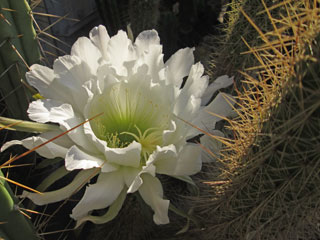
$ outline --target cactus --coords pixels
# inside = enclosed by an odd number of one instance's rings
[[[158,21],[160,14],[159,10],[159,6],[160,0],[142,1],[133,0],[129,0],[129,5],[128,10],[130,18],[132,30],[136,37],[136,35],[144,30],[152,29],[154,28],[158,25]]]
[[[24,75],[30,65],[40,61],[40,52],[36,38],[36,34],[32,24],[31,10],[26,0],[0,0],[0,7],[0,78],[1,82],[0,87],[2,97],[3,97],[7,107],[7,115],[19,119],[27,119],[26,111],[28,106],[29,99],[31,95],[24,85]]]
[[[238,99],[237,117],[229,122],[230,135],[233,134],[233,139],[226,146],[222,159],[212,167],[220,166],[220,173],[210,174],[202,181],[213,187],[204,193],[202,198],[195,199],[198,205],[198,210],[206,220],[206,231],[201,232],[204,239],[247,239],[318,239],[320,235],[318,226],[320,205],[319,200],[320,195],[319,144],[320,91],[319,53],[320,27],[319,6],[317,1],[287,1],[275,5],[270,1],[242,1],[234,0],[232,4],[241,3],[243,8],[231,14],[228,36],[232,36],[219,51],[215,47],[215,59],[224,59],[219,54],[226,54],[226,49],[244,52],[240,55],[223,57],[232,61],[227,66],[230,72],[240,71],[244,80],[236,84]],[[238,43],[240,34],[238,25],[247,29],[243,34],[243,43],[249,49],[244,51],[242,43]],[[213,75],[222,69],[212,69]]]
[[[25,86],[24,78],[25,72],[29,70],[29,65],[40,61],[40,52],[36,38],[36,34],[33,28],[32,12],[26,0],[0,0],[0,92],[0,98],[4,101],[6,108],[0,115],[5,115],[19,119],[27,119],[26,111],[28,106],[31,93]],[[8,184],[4,179],[0,169],[0,204],[1,208],[0,213],[0,238],[7,240],[38,239],[31,223],[20,211],[18,203]],[[2,123],[0,127],[4,126]]]
[[[24,240],[22,239],[34,240],[38,239],[33,228],[31,224],[18,210],[17,200],[11,190],[7,182],[0,177],[0,204],[1,208],[0,215],[0,223],[1,221],[0,230],[0,237],[6,240]],[[0,171],[0,176],[3,177],[1,170]]]
[[[125,30],[128,23],[128,14],[126,10],[128,5],[128,2],[123,0],[119,1],[111,0],[96,0],[96,4],[98,7],[100,15],[103,20],[108,32],[111,36],[116,34],[118,30],[122,29]]]

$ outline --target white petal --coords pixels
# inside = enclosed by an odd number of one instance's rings
[[[124,181],[122,175],[117,172],[113,172],[109,173],[101,173],[98,178],[96,183],[88,186],[86,190],[84,195],[79,202],[72,211],[71,217],[76,220],[80,219],[88,215],[89,212],[96,209],[102,209],[107,207],[111,205],[117,198],[122,190],[124,186]]]
[[[75,228],[78,228],[82,223],[86,221],[90,221],[94,223],[95,224],[101,224],[106,223],[114,219],[118,214],[125,200],[127,194],[126,193],[126,188],[123,188],[122,192],[120,193],[118,197],[110,206],[108,210],[104,215],[100,216],[95,216],[89,215],[84,217],[77,221]]]
[[[152,176],[155,176],[155,170],[156,170],[154,165],[153,164],[149,164],[149,165],[143,167],[143,168],[135,178],[132,182],[127,192],[130,193],[136,192],[139,189],[143,182],[143,179],[141,177],[142,174],[146,174],[146,173]]]
[[[203,162],[205,163],[212,162],[218,158],[220,154],[220,150],[222,146],[222,142],[212,137],[205,135],[200,138],[200,143],[208,150],[203,150],[201,155],[202,161]],[[215,130],[214,130],[209,134],[220,137],[224,137],[224,135],[221,131]]]
[[[46,98],[56,99],[61,100],[65,100],[69,99],[68,93],[65,90],[60,87],[58,79],[59,76],[55,75],[54,71],[52,69],[36,64],[35,64],[31,66],[31,71],[27,72],[26,74],[26,78],[29,84],[34,87],[39,91],[40,95]]]
[[[87,81],[93,76],[90,72],[90,69],[88,63],[81,60],[81,58],[77,56],[67,55],[60,57],[54,61],[53,68],[56,75],[61,75],[64,80],[63,82],[61,79],[61,86],[65,86],[69,88],[70,88],[71,91],[73,87],[77,87],[77,88]]]
[[[64,187],[58,190],[47,192],[41,194],[24,191],[23,192],[21,197],[26,197],[33,201],[35,204],[39,205],[43,205],[63,200],[69,197],[75,193],[95,175],[98,173],[96,169],[91,169],[93,170],[84,170],[78,173],[71,183]]]
[[[136,168],[126,167],[122,168],[121,167],[122,174],[124,178],[125,183],[128,188],[130,187],[136,178],[139,174],[140,173],[140,169]]]
[[[145,64],[148,66],[148,73],[151,77],[153,83],[157,83],[161,80],[159,71],[164,68],[163,56],[162,51],[162,46],[160,45],[151,45],[150,47],[149,45],[149,50],[142,53],[138,60],[135,62],[135,66],[131,69],[135,72],[136,72],[137,67],[141,66]],[[130,69],[128,69],[128,72],[130,72]],[[129,67],[131,66],[127,66],[127,68]]]
[[[55,77],[53,70],[47,67],[37,64],[35,64],[30,67],[31,71],[30,71],[26,73],[26,78],[29,84],[34,87],[39,91],[42,96],[46,97],[47,93],[51,91],[47,89],[49,88],[48,87],[54,79]]]
[[[158,82],[159,80],[159,71],[164,68],[162,49],[162,45],[160,45],[160,39],[156,30],[148,30],[148,31],[144,31],[140,33],[136,39],[135,44],[136,48],[137,46],[137,51],[139,55],[138,64],[140,67],[143,63],[144,64],[148,65],[148,74],[150,74],[153,82]]]
[[[134,140],[131,144],[124,148],[105,148],[105,152],[104,153],[106,158],[109,163],[112,163],[117,164],[122,166],[137,167],[140,165],[141,153],[141,144],[135,141]]]
[[[38,64],[34,64],[30,67],[30,71],[26,73],[26,76],[29,84],[35,87],[43,88],[46,89],[50,84],[53,80],[55,76],[53,70],[47,67]]]
[[[181,90],[174,107],[174,113],[181,118],[186,121],[190,122],[194,119],[196,114],[198,114],[198,110],[200,109],[201,101],[201,97],[206,88],[208,84],[208,76],[202,76],[204,72],[203,64],[197,63],[192,66],[187,80],[184,86]]]
[[[77,56],[66,55],[58,58],[54,61],[53,67],[56,78],[52,82],[49,87],[52,92],[47,93],[46,98],[55,99],[66,103],[70,103],[74,108],[81,110],[86,103],[87,99],[87,95],[85,89],[83,88],[83,84],[93,78],[91,71],[87,63],[83,61]]]
[[[198,173],[201,169],[202,165],[201,158],[201,152],[202,150],[198,144],[194,144],[190,143],[184,146],[179,153],[178,160],[176,167],[174,171],[174,175],[181,176],[188,175],[192,175]]]
[[[74,55],[78,57],[88,64],[91,70],[92,74],[96,74],[97,69],[99,65],[98,62],[101,57],[101,54],[99,50],[88,38],[84,37],[80,37],[74,44],[72,47],[71,51],[71,55]]]
[[[170,144],[171,143],[176,143],[177,134],[175,134],[177,128],[176,123],[175,121],[171,120],[169,123],[168,129],[164,130],[163,135],[163,145],[165,146]]]
[[[196,132],[196,134],[199,134],[199,131],[194,128],[181,120],[182,119],[178,119],[175,121],[171,120],[170,124],[168,128],[168,129],[163,132],[163,144],[161,144],[165,146],[167,145],[174,144],[178,150],[179,149],[186,144],[186,140],[191,133],[189,132]]]
[[[163,147],[157,147],[157,149],[150,157],[147,163],[151,163],[155,165],[157,173],[169,175],[178,176],[192,175],[198,173],[201,169],[202,164],[201,161],[201,149],[199,145],[195,144],[188,143],[181,149],[179,153],[177,153],[175,146],[171,145]]]
[[[171,83],[179,87],[180,87],[182,82],[183,78],[189,74],[191,66],[192,66],[194,62],[194,58],[193,54],[194,48],[183,48],[185,49],[181,49],[174,54],[169,59],[164,65],[168,67],[167,72],[167,79],[168,83]]]
[[[182,89],[181,94],[184,94],[193,95],[198,98],[201,97],[207,88],[208,84],[208,76],[202,76],[204,72],[204,68],[202,64],[199,62],[193,65],[192,66],[189,75],[183,88]]]
[[[120,30],[121,31],[118,31],[117,35],[113,36],[108,43],[107,54],[106,53],[107,62],[110,62],[115,69],[118,75],[122,76],[126,76],[127,74],[126,68],[125,68],[123,64],[125,61],[129,61],[132,60],[134,55],[133,48],[131,40],[128,39],[127,35],[124,31]]]
[[[154,45],[160,45],[160,39],[156,30],[147,30],[142,32],[136,37],[135,44],[137,47],[139,52],[142,53],[146,51],[147,52],[148,52],[151,46]]]
[[[97,94],[100,94],[105,91],[106,88],[108,88],[114,84],[119,82],[115,75],[116,75],[115,70],[108,65],[106,64],[104,64],[100,66],[97,71],[98,85],[97,84],[98,88]]]
[[[233,84],[234,77],[228,77],[228,75],[224,75],[220,76],[210,84],[204,93],[202,97],[202,104],[200,105],[206,105],[210,100],[215,92],[222,88],[225,88]]]
[[[103,166],[104,160],[96,156],[93,156],[86,153],[81,150],[76,146],[72,146],[69,150],[65,158],[65,166],[68,171],[71,171],[77,169],[83,169],[100,168]]]
[[[22,145],[22,141],[18,140],[13,140],[9,141],[5,143],[1,146],[0,152],[3,152],[4,151],[10,147],[16,145]]]
[[[176,115],[183,120],[191,122],[192,119],[194,119],[195,115],[199,113],[198,112],[200,108],[201,103],[201,99],[196,97],[193,95],[184,94],[180,94],[175,105],[174,106],[174,114]]]
[[[47,158],[61,157],[64,158],[68,149],[74,144],[67,135],[63,135],[52,141],[37,149],[36,152],[43,156]],[[30,138],[34,138],[33,143],[28,143],[26,140],[22,140],[23,144],[23,146],[29,149],[34,148],[32,147],[38,146],[42,143],[55,137],[62,134],[64,132],[60,131],[55,131],[51,132],[48,132],[39,134],[38,136],[32,137]]]
[[[119,166],[115,165],[116,164],[108,163],[105,159],[103,154],[99,156],[85,152],[81,150],[76,146],[72,146],[68,151],[65,158],[65,166],[67,170],[71,171],[77,169],[86,169],[97,168],[101,168],[101,172],[111,172],[115,171],[119,169]]]
[[[78,125],[80,126],[67,133],[68,137],[77,145],[80,146],[88,152],[93,152],[93,153],[97,152],[97,148],[91,140],[85,133],[84,127],[83,123],[81,126],[80,124],[86,120],[81,117],[82,116],[77,115],[73,116],[73,117],[60,122],[60,127],[65,131],[69,130],[74,127]],[[87,122],[87,124],[91,124],[89,123]]]
[[[31,102],[27,111],[30,119],[41,123],[52,122],[56,123],[60,123],[74,116],[73,108],[70,104],[62,103],[58,101],[50,99],[44,99],[40,100],[39,98],[39,100]]]
[[[90,31],[89,35],[91,40],[96,46],[100,51],[104,59],[106,59],[108,49],[107,49],[110,38],[106,29],[105,26],[101,25],[97,26],[99,27],[95,27]]]
[[[195,125],[201,129],[207,131],[211,131],[215,126],[216,122],[220,121],[222,119],[218,116],[225,117],[232,113],[233,106],[235,102],[234,98],[230,95],[223,93],[219,93],[211,103],[207,106],[202,109],[200,113],[197,117],[194,122]]]
[[[41,147],[36,149],[35,151],[42,156],[51,159],[56,157],[60,157],[64,158],[67,152],[69,147],[73,144],[67,136],[62,136],[57,139],[46,144]],[[57,131],[53,131],[55,132],[48,132],[40,134],[40,135],[27,138],[20,141],[16,140],[10,141],[4,144],[1,148],[1,152],[14,145],[23,145],[25,148],[30,149],[34,148],[47,141],[61,134],[63,132]]]
[[[142,186],[139,188],[139,192],[144,201],[153,209],[154,213],[153,219],[156,224],[165,224],[169,223],[168,213],[169,205],[169,200],[164,200],[163,197],[163,191],[162,186],[159,180],[159,179],[148,174],[143,174],[142,176],[143,182]]]
[[[150,156],[147,163],[151,163],[156,166],[156,172],[162,174],[173,175],[175,169],[177,164],[177,159],[178,155],[176,151],[176,147],[172,144],[171,145],[163,147],[157,146],[157,149]]]

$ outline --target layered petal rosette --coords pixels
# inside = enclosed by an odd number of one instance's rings
[[[33,65],[26,75],[28,82],[39,91],[43,99],[31,102],[28,111],[30,119],[42,123],[57,123],[61,130],[41,134],[19,141],[13,141],[6,144],[3,149],[15,144],[20,144],[30,149],[78,125],[79,127],[36,150],[42,156],[48,158],[62,157],[65,161],[65,168],[69,171],[81,169],[72,182],[63,188],[56,191],[40,194],[24,192],[23,195],[39,205],[47,204],[68,198],[93,176],[98,175],[96,183],[87,185],[84,195],[73,210],[71,215],[79,224],[87,220],[97,223],[107,222],[120,210],[127,193],[139,192],[142,198],[154,211],[154,223],[159,224],[169,223],[168,214],[169,200],[164,199],[162,186],[156,174],[163,174],[190,181],[188,177],[200,171],[202,163],[200,146],[186,141],[200,133],[194,126],[207,131],[213,130],[217,121],[221,120],[218,116],[226,116],[231,109],[231,104],[226,94],[219,93],[213,101],[204,107],[202,103],[206,103],[215,91],[232,83],[228,77],[224,84],[217,82],[206,95],[207,100],[202,99],[208,85],[208,76],[203,76],[204,68],[199,62],[194,65],[193,48],[180,49],[164,64],[160,40],[155,30],[145,31],[140,34],[133,43],[122,30],[110,38],[104,26],[97,26],[90,33],[90,38],[80,37],[73,46],[70,55],[60,57],[55,61],[52,69],[39,65]],[[110,208],[105,216],[91,216],[92,210]]]

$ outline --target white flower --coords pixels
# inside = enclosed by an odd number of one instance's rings
[[[42,123],[50,122],[59,124],[61,131],[43,133],[20,141],[9,142],[3,146],[2,151],[13,144],[20,144],[30,149],[99,114],[99,116],[54,141],[36,150],[40,155],[47,158],[61,157],[65,159],[65,167],[68,171],[82,169],[71,183],[60,190],[39,194],[24,192],[23,196],[30,198],[34,203],[41,205],[63,200],[69,197],[94,175],[99,174],[96,183],[87,186],[83,197],[73,210],[71,216],[80,223],[87,220],[97,223],[107,222],[119,211],[127,193],[139,192],[142,198],[154,211],[154,223],[159,224],[169,223],[168,214],[169,200],[164,200],[162,186],[156,174],[164,174],[186,180],[201,169],[201,148],[196,144],[187,142],[187,140],[199,134],[198,130],[186,122],[208,131],[214,129],[215,123],[222,119],[209,113],[212,112],[225,117],[232,107],[226,100],[226,95],[220,93],[206,108],[201,106],[202,97],[208,85],[208,77],[203,75],[204,69],[200,63],[194,64],[193,49],[187,48],[179,50],[165,64],[163,60],[162,47],[156,30],[142,32],[133,43],[122,30],[116,35],[110,38],[104,26],[94,27],[90,34],[90,38],[80,37],[73,46],[70,55],[60,57],[55,61],[52,69],[39,65],[33,65],[26,75],[29,84],[35,87],[44,98],[30,103],[28,111],[30,119]],[[92,210],[106,208],[110,208],[106,215],[99,217],[90,215]],[[187,76],[186,82],[182,88],[183,78]],[[231,84],[230,78],[228,83],[221,88]],[[219,89],[216,84],[214,91]],[[212,90],[208,97],[212,97]]]

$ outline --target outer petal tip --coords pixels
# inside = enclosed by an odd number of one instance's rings
[[[8,142],[7,142],[4,144],[3,145],[0,149],[0,152],[2,152],[9,148],[10,147],[14,145],[22,145],[22,141],[18,140],[13,140]]]
[[[169,200],[164,200],[163,197],[163,191],[162,186],[158,178],[154,177],[149,174],[145,174],[141,177],[143,177],[143,183],[139,190],[139,192],[144,201],[153,209],[154,213],[153,219],[156,224],[165,224],[169,223],[168,213],[169,205],[170,204]]]

